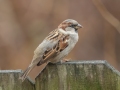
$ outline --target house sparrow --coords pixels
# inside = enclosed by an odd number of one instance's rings
[[[35,66],[39,66],[43,64],[43,63],[47,63],[49,62],[54,63],[59,62],[73,49],[75,45],[78,41],[79,38],[78,33],[78,29],[83,27],[81,26],[83,25],[81,25],[76,21],[72,19],[68,19],[64,21],[58,26],[58,28],[49,33],[49,34],[43,41],[36,49],[34,52],[34,55],[31,63],[28,67],[23,73],[20,77],[20,78],[23,82],[25,80],[27,76],[30,72]]]

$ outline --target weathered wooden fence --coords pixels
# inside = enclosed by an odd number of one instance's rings
[[[36,79],[36,81],[34,84],[30,79],[26,79],[23,83],[18,79],[21,72],[21,70],[0,70],[0,90],[120,90],[120,73],[107,63],[106,61],[99,60],[97,61],[80,61],[68,62],[61,64],[48,64],[46,68],[40,73]]]

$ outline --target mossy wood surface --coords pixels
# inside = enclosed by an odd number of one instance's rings
[[[34,85],[29,79],[27,79],[22,83],[20,79],[19,81],[19,76],[21,72],[21,70],[0,70],[0,90],[35,90]]]
[[[36,79],[35,85],[30,79],[27,78],[22,84],[21,80],[18,79],[21,73],[21,70],[0,70],[0,90],[120,90],[120,73],[111,66],[105,61],[104,61],[98,60],[100,61],[80,61],[68,62],[61,64],[48,64],[44,70],[40,73]]]
[[[98,61],[80,61],[68,62],[61,64],[48,64],[46,68],[40,73],[36,79],[35,86],[36,90],[120,90],[120,73],[112,67],[105,61],[100,60]]]

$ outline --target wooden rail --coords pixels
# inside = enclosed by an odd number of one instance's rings
[[[21,70],[0,70],[0,90],[120,90],[120,72],[119,72],[116,70],[104,60],[99,60],[97,61],[77,61],[67,62],[62,64],[56,63],[58,64],[48,64],[46,68],[37,76],[36,81],[34,84],[30,79],[27,79],[22,83],[18,78],[21,73]]]

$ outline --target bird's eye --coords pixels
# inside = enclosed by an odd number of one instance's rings
[[[75,28],[77,25],[78,24],[73,24],[69,27],[71,27]]]

